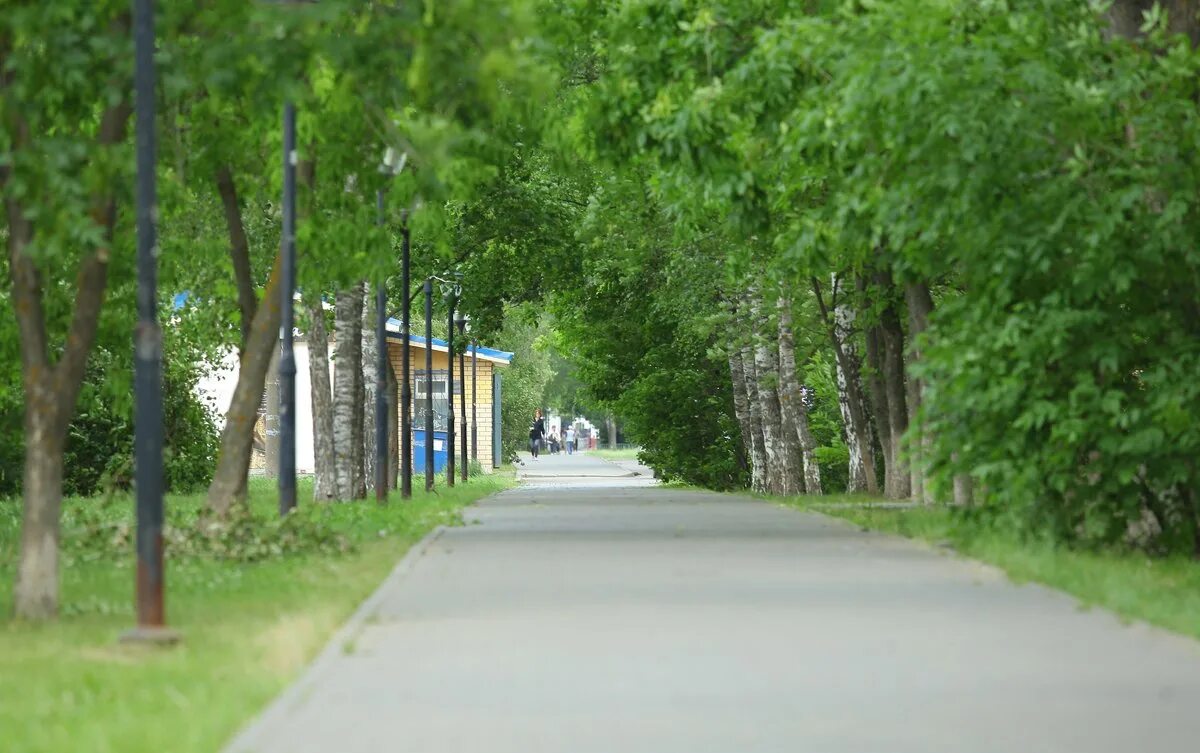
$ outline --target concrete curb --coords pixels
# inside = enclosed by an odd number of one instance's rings
[[[439,525],[411,547],[380,585],[361,603],[350,617],[332,636],[317,656],[269,705],[238,731],[223,749],[224,753],[254,753],[264,732],[269,732],[274,722],[283,720],[292,708],[302,702],[337,660],[343,656],[343,646],[360,634],[382,601],[384,592],[397,585],[407,576],[417,562],[446,531],[446,526]]]

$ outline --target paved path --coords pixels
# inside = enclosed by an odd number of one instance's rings
[[[236,753],[488,753],[972,753],[976,752],[1189,753],[1200,750],[1200,644],[1141,626],[1125,627],[1104,612],[1079,610],[1071,599],[1036,586],[1013,586],[991,569],[894,538],[861,532],[840,522],[735,497],[651,488],[644,478],[599,478],[598,459],[584,457],[561,466],[587,478],[546,477],[492,499],[466,515],[477,524],[445,531],[410,556],[301,680],[231,745]]]

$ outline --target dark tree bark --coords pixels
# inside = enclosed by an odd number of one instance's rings
[[[310,323],[307,336],[314,438],[314,501],[328,502],[338,498],[337,472],[334,449],[334,417],[330,373],[327,324],[320,294],[306,294],[305,302],[308,309]]]
[[[909,380],[909,433],[910,471],[913,499],[930,505],[935,501],[931,484],[927,484],[925,478],[927,450],[933,439],[921,418],[920,409],[924,399],[924,385],[922,380],[910,375]],[[924,358],[923,336],[928,329],[929,318],[933,310],[933,303],[928,285],[923,282],[913,282],[905,286],[905,296],[909,319],[910,364],[920,364]]]
[[[239,345],[239,360],[245,354],[258,305],[256,290],[251,267],[249,243],[245,232],[242,212],[234,178],[228,165],[221,165],[215,175],[216,186],[221,199],[230,243],[229,250],[237,291],[240,316],[241,339]],[[244,499],[247,493],[249,469],[252,452],[252,443],[245,456],[245,465],[236,495],[237,499]]]
[[[116,216],[116,199],[107,188],[91,197],[90,220],[103,231],[101,244],[85,255],[76,275],[74,306],[65,341],[57,362],[52,362],[46,322],[43,277],[28,249],[37,229],[19,200],[11,197],[6,200],[8,258],[12,299],[18,332],[25,408],[24,426],[26,449],[23,472],[23,509],[22,532],[14,595],[14,613],[21,619],[42,620],[54,617],[58,610],[58,557],[64,456],[67,435],[85,373],[86,362],[94,345],[107,286],[108,268]],[[102,149],[123,141],[130,113],[129,103],[123,102],[108,107],[101,115],[96,141]],[[11,147],[15,151],[27,147],[30,136],[25,120],[14,111],[7,122]],[[6,165],[0,168],[0,187],[8,183],[12,168]]]
[[[911,495],[911,481],[904,449],[904,439],[908,426],[908,413],[906,395],[904,351],[904,332],[896,305],[897,293],[890,271],[884,269],[876,273],[875,282],[885,301],[880,317],[879,332],[882,349],[882,378],[886,396],[887,415],[886,424],[890,439],[891,455],[886,461],[885,476],[885,495],[895,499],[905,499]]]
[[[1137,39],[1142,37],[1141,27],[1144,22],[1144,14],[1151,9],[1156,2],[1166,10],[1168,15],[1168,32],[1174,34],[1185,34],[1190,40],[1194,48],[1200,43],[1200,0],[1115,0],[1109,11],[1109,17],[1115,34],[1130,39]]]
[[[278,341],[281,318],[280,288],[281,282],[281,258],[277,253],[270,277],[264,289],[262,303],[258,307],[251,327],[250,336],[239,363],[238,379],[222,432],[217,467],[207,495],[208,509],[218,517],[224,517],[237,502],[244,500],[245,490],[245,472],[253,445],[253,427],[257,417],[267,376]]]

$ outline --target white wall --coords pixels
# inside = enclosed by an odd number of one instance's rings
[[[295,385],[296,395],[296,466],[299,473],[312,473],[314,468],[314,445],[311,394],[311,384],[307,343],[297,340],[294,346],[297,373]],[[201,398],[210,400],[219,413],[216,417],[218,429],[223,428],[227,411],[231,402],[236,384],[238,368],[237,352],[232,350],[223,357],[219,366],[215,371],[198,382],[197,391]],[[274,368],[267,379],[275,378]]]

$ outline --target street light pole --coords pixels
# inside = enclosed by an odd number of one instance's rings
[[[451,487],[455,485],[455,423],[453,390],[454,392],[454,331],[455,325],[454,316],[456,301],[456,291],[451,289],[448,298],[448,340],[447,396],[448,400],[447,445],[447,484]]]
[[[375,410],[376,448],[375,471],[375,494],[377,503],[383,503],[387,501],[388,459],[388,444],[387,379],[388,350],[386,324],[387,318],[387,301],[385,284],[379,282],[376,291],[376,333],[377,349]],[[377,202],[377,224],[384,225],[384,196],[382,190],[378,190],[376,198]]]
[[[296,505],[295,448],[296,444],[295,387],[296,367],[293,346],[294,313],[293,302],[296,281],[295,258],[295,205],[296,131],[296,114],[294,104],[289,101],[284,105],[283,120],[282,275],[281,298],[281,347],[279,363],[280,407],[279,509],[281,516],[289,513]]]
[[[432,390],[432,278],[426,278],[424,285],[425,307],[425,413],[425,488],[427,492],[432,491],[434,486],[434,422]]]
[[[459,353],[459,377],[461,397],[460,402],[461,428],[461,449],[460,453],[461,459],[461,479],[464,483],[468,481],[469,475],[466,398],[465,363],[466,341],[464,336],[463,345]],[[460,313],[455,319],[460,335],[465,336],[467,318]],[[453,369],[453,359],[450,363]]]
[[[479,463],[478,450],[477,400],[478,368],[478,342],[475,342],[472,347],[472,374],[471,409],[471,454],[472,458]]]
[[[412,405],[411,382],[410,347],[411,324],[410,319],[411,301],[409,297],[410,277],[410,240],[407,211],[402,214],[402,289],[404,300],[401,318],[401,337],[402,369],[400,393],[401,404],[401,495],[404,500],[412,497],[412,472],[413,468],[412,447],[412,422],[411,411]]]
[[[135,358],[135,473],[137,526],[136,547],[137,559],[136,580],[137,628],[123,636],[123,640],[168,643],[178,640],[178,635],[165,628],[163,530],[163,420],[161,374],[162,333],[157,316],[157,286],[155,92],[153,0],[134,0],[136,157],[137,301],[138,321],[134,332]]]

